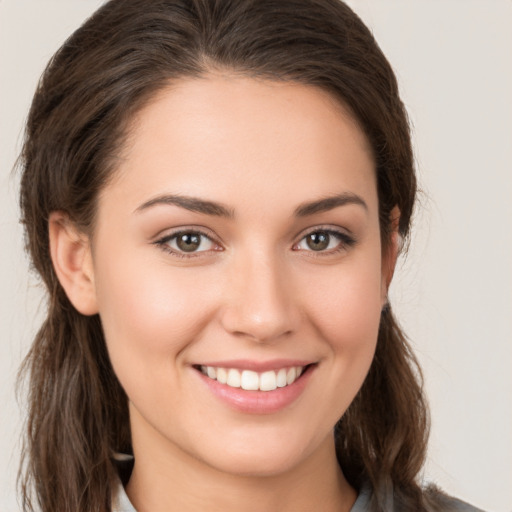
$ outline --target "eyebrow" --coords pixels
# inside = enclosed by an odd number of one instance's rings
[[[206,215],[214,215],[217,217],[223,217],[234,218],[234,211],[230,209],[222,204],[195,197],[176,195],[162,195],[149,200],[139,206],[134,212],[139,212],[158,205],[170,205],[179,206],[193,212],[203,213]]]
[[[365,201],[358,195],[351,193],[343,193],[313,201],[304,203],[303,203],[297,207],[294,213],[296,217],[303,217],[328,211],[338,207],[353,204],[362,206],[368,212],[368,207]]]
[[[163,195],[152,199],[144,203],[135,210],[136,213],[158,205],[175,205],[191,211],[214,216],[234,218],[234,211],[219,203],[188,196],[176,195]]]
[[[200,199],[195,197],[179,195],[162,195],[147,201],[138,207],[134,212],[140,212],[158,205],[174,205],[191,211],[213,216],[225,217],[230,219],[234,218],[234,211],[221,203]],[[358,195],[351,193],[344,193],[300,204],[294,211],[295,217],[304,217],[328,211],[338,207],[353,204],[362,206],[365,210],[369,210],[366,202]]]

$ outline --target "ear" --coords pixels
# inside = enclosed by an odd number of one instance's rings
[[[398,256],[401,248],[401,237],[399,231],[400,209],[395,205],[390,214],[390,218],[391,230],[385,251],[382,258],[382,283],[381,287],[382,291],[382,305],[384,306],[387,302],[387,298],[388,292],[394,273]]]
[[[98,313],[91,249],[89,239],[83,232],[79,230],[66,213],[55,211],[50,214],[49,221],[49,238],[51,259],[59,281],[70,301],[77,310],[84,315],[92,315]]]

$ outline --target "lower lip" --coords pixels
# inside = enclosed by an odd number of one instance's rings
[[[210,378],[199,371],[195,370],[199,376],[213,394],[223,402],[232,408],[240,412],[252,414],[271,414],[284,409],[297,400],[304,390],[314,370],[314,366],[309,366],[299,378],[293,383],[284,387],[276,389],[272,391],[248,391],[241,388],[234,388]]]

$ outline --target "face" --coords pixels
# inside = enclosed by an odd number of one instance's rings
[[[129,398],[134,451],[185,458],[231,473],[266,475],[287,471],[333,443],[333,427],[358,392],[372,362],[387,278],[381,252],[374,164],[365,137],[346,111],[325,92],[308,86],[231,77],[212,76],[175,83],[157,96],[136,119],[113,181],[101,192],[92,247],[94,293],[113,367]]]

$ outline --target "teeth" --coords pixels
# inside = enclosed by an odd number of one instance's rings
[[[288,385],[294,382],[297,376],[297,372],[295,367],[292,367],[288,369],[286,377],[287,383]]]
[[[258,373],[254,371],[248,370],[239,371],[239,369],[205,366],[200,367],[202,373],[210,378],[234,388],[240,388],[250,391],[271,391],[292,384],[304,372],[304,367],[300,366],[296,367],[282,368],[277,371],[269,371]]]
[[[241,373],[241,385],[242,389],[247,390],[259,390],[259,377],[257,372],[246,370]]]
[[[276,371],[268,371],[264,372],[260,375],[260,384],[259,388],[263,391],[270,391],[275,390],[277,386],[276,379],[277,381]]]
[[[241,384],[241,376],[239,371],[235,369],[229,369],[228,372],[227,378],[227,382],[226,382],[230,387],[239,388]]]
[[[226,369],[222,368],[217,368],[216,371],[216,380],[221,383],[226,384],[227,382],[227,373]]]
[[[287,378],[286,380],[287,371],[285,368],[278,370],[276,382],[278,388],[279,387],[285,387],[287,384]]]

